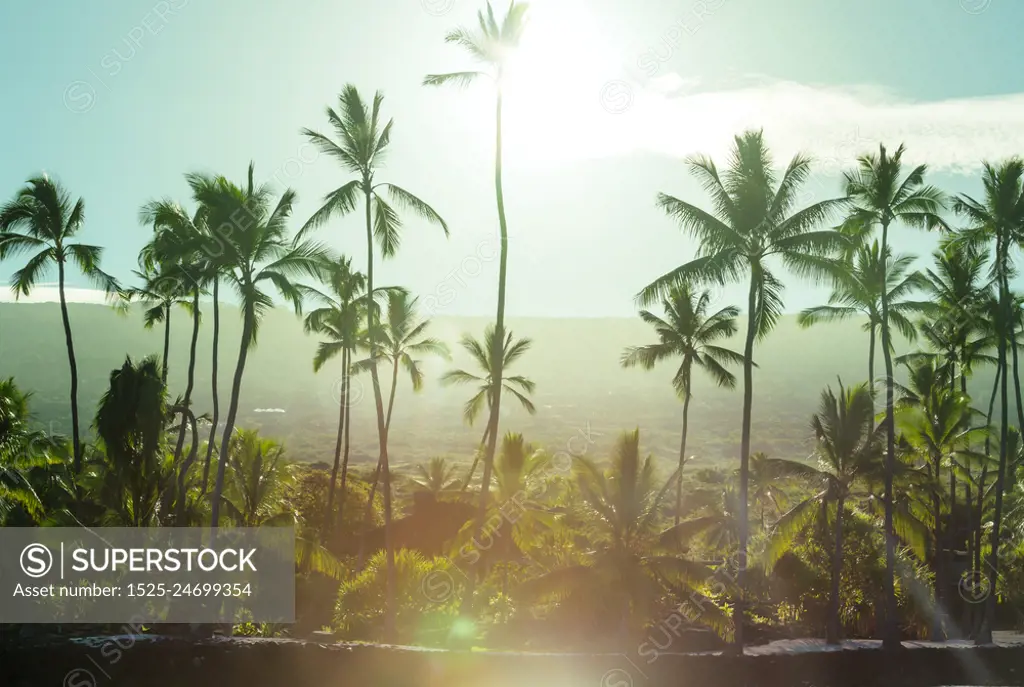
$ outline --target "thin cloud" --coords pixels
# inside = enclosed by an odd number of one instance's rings
[[[695,88],[696,82],[674,73],[662,73],[655,79],[588,80],[563,91],[561,102],[547,102],[544,108],[519,111],[509,138],[523,155],[517,162],[541,161],[540,154],[577,159],[599,158],[644,152],[680,157],[702,152],[720,160],[727,153],[734,135],[748,128],[763,128],[775,156],[781,161],[800,151],[815,156],[821,172],[850,167],[856,156],[876,148],[879,142],[907,145],[907,162],[927,162],[933,170],[969,175],[978,169],[982,160],[998,160],[1024,149],[1024,93],[987,97],[914,101],[875,86],[832,87],[758,79],[727,89]],[[558,145],[544,152],[530,136],[542,126],[559,133]]]
[[[0,288],[0,302],[41,303],[59,302],[59,292],[56,284],[42,284],[34,287],[29,296],[21,295],[18,299],[10,289]],[[93,303],[104,304],[109,302],[106,294],[101,290],[73,287],[65,287],[65,295],[67,302],[84,303]]]

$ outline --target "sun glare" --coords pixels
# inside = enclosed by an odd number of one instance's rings
[[[540,0],[530,4],[527,26],[520,46],[509,59],[504,86],[506,97],[505,137],[508,142],[508,162],[513,165],[529,165],[591,155],[617,124],[600,105],[599,98],[603,85],[617,73],[619,65],[595,18],[580,0]]]

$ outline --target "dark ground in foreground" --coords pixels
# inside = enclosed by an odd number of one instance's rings
[[[995,646],[931,646],[924,643],[908,643],[902,651],[890,653],[852,643],[843,650],[822,651],[808,650],[814,642],[805,642],[803,649],[765,646],[740,657],[717,654],[662,655],[641,666],[624,654],[538,654],[486,652],[453,652],[370,645],[332,644],[292,640],[221,638],[203,641],[125,635],[82,639],[38,639],[29,644],[0,644],[0,684],[18,687],[59,684],[68,687],[132,686],[175,687],[322,687],[328,685],[364,685],[406,687],[524,687],[637,687],[679,685],[769,687],[866,687],[881,686],[936,687],[940,685],[1024,685],[1024,645],[1005,643]]]

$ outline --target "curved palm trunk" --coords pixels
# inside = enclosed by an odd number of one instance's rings
[[[487,515],[487,506],[499,427],[501,393],[503,377],[503,351],[505,335],[504,328],[508,247],[507,221],[505,213],[502,180],[502,108],[503,96],[499,85],[495,111],[496,123],[494,179],[501,245],[499,267],[498,299],[495,332],[492,353],[492,377],[491,402],[479,505],[474,531],[473,542],[479,540]],[[463,598],[461,611],[465,615],[472,611],[477,576],[471,573],[467,582],[467,589]],[[497,79],[500,84],[501,76],[500,71]]]
[[[193,327],[190,345],[189,361],[187,375],[186,388],[182,404],[185,409],[190,409],[191,396],[194,385],[194,377],[196,358],[196,351],[200,325],[199,289],[195,288],[193,296]],[[186,423],[182,421],[174,453],[174,463],[177,464],[181,456],[186,432]]]
[[[195,414],[185,405],[178,410],[182,415],[182,425],[188,424],[192,437],[189,455],[179,471],[177,478],[177,497],[175,503],[174,523],[176,527],[185,527],[189,525],[185,522],[187,502],[186,477],[197,456],[198,444],[198,428]]]
[[[901,647],[897,617],[897,608],[895,592],[895,536],[893,524],[893,481],[895,469],[894,381],[890,329],[888,315],[889,302],[887,290],[883,288],[881,296],[881,336],[886,379],[886,410],[885,414],[886,442],[884,504],[884,522],[886,557],[886,569],[884,585],[884,620],[882,633],[883,648],[892,649]],[[888,222],[883,222],[881,247],[882,261],[882,284],[886,283],[887,278],[885,260],[887,253]]]
[[[205,494],[207,490],[209,473],[219,419],[218,370],[219,328],[219,279],[214,279],[212,296],[213,300],[213,328],[211,389],[212,393],[212,410],[211,425],[205,459],[201,493]]]
[[[842,565],[842,544],[843,540],[842,519],[845,506],[844,499],[841,495],[837,502],[837,506],[831,578],[829,621],[827,629],[827,644],[838,645],[840,641],[840,581]]]
[[[689,374],[687,374],[684,400],[678,472],[678,479],[676,493],[675,515],[674,522],[675,526],[679,525],[681,517],[682,493],[682,487],[683,483],[682,476],[685,463],[685,454],[688,426],[688,412],[691,395],[690,388]],[[762,525],[763,523],[763,508],[762,510]]]
[[[176,522],[180,522],[184,515],[185,503],[185,483],[188,472],[191,468],[197,453],[197,440],[194,416],[191,412],[191,394],[193,390],[196,358],[196,351],[200,325],[199,289],[195,288],[193,296],[193,329],[190,345],[190,349],[186,388],[182,403],[182,422],[180,427],[174,454],[174,464],[177,465],[182,453],[186,431],[186,417],[191,417],[193,441],[188,458],[180,468],[178,483],[178,499],[179,503]]]
[[[342,356],[343,374],[341,396],[339,403],[339,419],[338,430],[328,494],[325,520],[322,531],[323,539],[326,540],[331,531],[335,518],[333,507],[334,497],[341,457],[345,425],[345,417],[348,381],[348,351],[343,349]]]
[[[164,339],[162,365],[161,378],[165,386],[167,385],[168,369],[169,347],[171,304],[167,303],[164,307]]]
[[[59,297],[70,370],[70,392],[72,423],[73,457],[73,470],[76,475],[81,471],[83,456],[82,448],[80,440],[78,402],[78,374],[71,327],[69,318],[65,293],[65,273],[63,260],[58,260],[59,285]]]
[[[226,464],[230,453],[230,444],[237,414],[241,384],[248,352],[250,347],[253,328],[254,313],[252,304],[246,303],[244,306],[243,330],[241,338],[239,354],[234,375],[227,417],[219,453],[217,472],[212,497],[211,527],[217,528],[219,523],[220,501],[223,491]]]
[[[1011,316],[1010,292],[1007,277],[1007,258],[1008,247],[1000,240],[997,245],[997,257],[999,264],[1000,300],[1002,318],[1009,331],[1010,336],[998,336],[997,356],[1001,365],[1000,376],[1000,453],[996,481],[994,486],[995,496],[993,527],[990,536],[990,548],[988,572],[988,595],[986,599],[984,620],[976,641],[977,644],[992,644],[998,586],[998,572],[1003,498],[1008,458],[1009,421],[1008,410],[1008,370],[1007,349],[1009,341],[1014,341],[1014,323]]]
[[[737,575],[738,597],[733,610],[735,648],[742,653],[744,645],[745,606],[747,550],[749,532],[748,513],[748,498],[749,464],[752,403],[752,356],[757,327],[758,299],[758,287],[761,277],[758,266],[753,266],[748,296],[748,318],[744,349],[743,374],[743,401],[740,456],[740,471],[738,527],[738,568]]]
[[[384,630],[385,640],[392,641],[395,630],[396,576],[394,552],[392,538],[392,501],[387,441],[388,437],[385,422],[383,404],[377,365],[378,354],[376,335],[376,308],[374,300],[373,277],[373,232],[371,216],[372,187],[369,178],[364,180],[365,194],[365,214],[368,258],[367,279],[367,291],[370,301],[368,311],[368,327],[371,364],[370,368],[376,409],[379,443],[379,466],[383,474],[384,506],[384,540],[386,560],[386,588]]]
[[[490,423],[488,423],[477,448],[474,452],[474,458],[465,480],[460,489],[460,493],[464,493],[468,488],[478,465],[483,451],[485,447],[489,433]]]
[[[385,429],[389,436],[389,434],[393,408],[395,399],[399,369],[399,360],[397,356],[393,362],[391,385],[385,423]]]

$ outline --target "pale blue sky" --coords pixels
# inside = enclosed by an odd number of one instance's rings
[[[950,192],[976,192],[976,162],[1024,152],[1024,46],[1016,34],[1024,23],[1024,4],[1006,0],[868,0],[856,3],[810,0],[651,0],[640,4],[608,0],[541,0],[536,3],[536,36],[518,88],[509,96],[507,197],[511,235],[509,311],[513,316],[630,315],[633,294],[653,278],[692,256],[693,246],[652,204],[658,190],[702,202],[680,159],[694,150],[720,156],[731,135],[747,124],[762,125],[780,160],[800,148],[823,158],[824,171],[811,182],[809,199],[838,191],[838,172],[830,167],[885,139],[938,166],[931,180]],[[470,21],[482,3],[469,0],[376,0],[369,2],[252,3],[239,0],[117,0],[89,3],[54,2],[0,4],[0,77],[6,88],[0,126],[5,135],[0,162],[0,198],[8,199],[28,176],[45,169],[87,201],[86,241],[106,246],[105,269],[125,278],[148,232],[135,219],[141,203],[165,194],[187,202],[185,171],[213,171],[241,180],[252,158],[258,177],[293,186],[299,194],[296,228],[312,213],[323,193],[341,181],[341,171],[304,144],[300,127],[324,129],[323,110],[346,82],[386,94],[385,113],[396,118],[391,159],[383,176],[431,202],[452,225],[452,239],[410,220],[400,256],[383,267],[383,278],[425,295],[456,294],[437,313],[486,315],[493,312],[497,265],[493,255],[496,222],[491,181],[491,120],[487,93],[422,88],[423,74],[465,67],[462,55],[441,40],[449,27]],[[366,249],[358,217],[322,229],[320,237],[363,261]],[[786,299],[791,311],[818,301],[821,292],[793,280]],[[927,251],[928,240],[906,234],[896,239],[899,250]],[[5,282],[16,265],[4,263],[0,275]],[[722,295],[740,301],[742,288]]]

